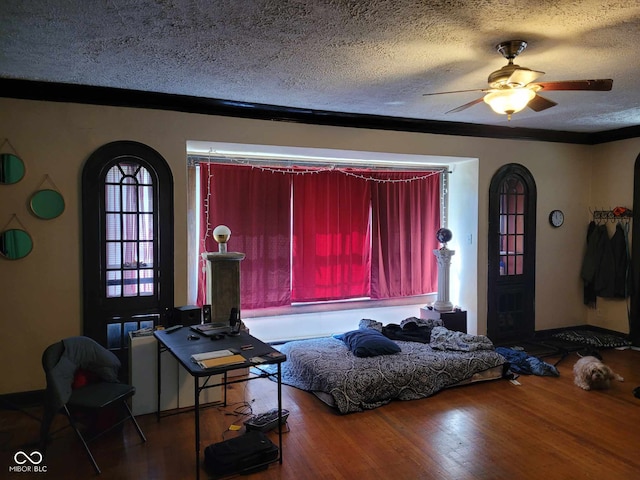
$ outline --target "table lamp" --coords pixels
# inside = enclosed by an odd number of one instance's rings
[[[218,225],[213,231],[213,236],[219,247],[218,252],[221,253],[227,253],[227,243],[229,239],[231,234],[231,230],[225,225]]]

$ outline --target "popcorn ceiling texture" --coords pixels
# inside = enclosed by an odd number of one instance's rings
[[[640,3],[636,0],[623,1],[503,0],[443,1],[395,0],[89,0],[47,1],[3,0],[0,9],[0,77],[115,87],[338,112],[573,131],[601,131],[640,124],[640,87],[636,77],[639,65],[635,49],[640,29]],[[494,49],[497,42],[524,38],[530,45],[515,61],[519,65],[546,72],[540,81],[603,78],[614,78],[613,92],[550,92],[544,95],[560,104],[539,114],[526,110],[513,116],[511,123],[481,103],[460,113],[444,115],[447,111],[483,95],[479,92],[423,97],[426,92],[487,88],[487,75],[507,63]]]

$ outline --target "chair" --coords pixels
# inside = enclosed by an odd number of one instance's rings
[[[64,413],[82,444],[97,474],[101,472],[88,445],[89,442],[130,419],[133,423],[142,441],[147,442],[145,437],[130,409],[127,400],[135,394],[135,387],[119,382],[117,376],[121,363],[114,354],[88,337],[79,336],[67,338],[47,347],[43,353],[42,363],[46,378],[46,386],[43,418],[40,436],[40,452],[45,455],[51,422],[58,413]],[[127,414],[118,421],[85,439],[81,430],[81,419],[79,415],[90,413],[97,414],[107,408],[112,407],[123,404]],[[78,372],[86,373],[93,380],[80,387],[73,388]]]

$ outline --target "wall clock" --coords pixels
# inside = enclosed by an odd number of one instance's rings
[[[557,228],[561,226],[564,222],[564,215],[562,211],[560,210],[552,210],[549,215],[549,221],[552,226]]]

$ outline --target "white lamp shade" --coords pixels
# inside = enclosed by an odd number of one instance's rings
[[[491,92],[486,94],[483,100],[497,113],[509,115],[520,111],[526,107],[529,101],[535,97],[536,93],[532,90],[528,88],[506,88]]]
[[[217,243],[227,243],[229,239],[231,234],[231,230],[225,225],[218,225],[213,231],[213,236]]]

